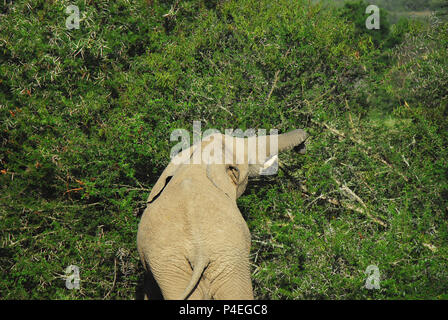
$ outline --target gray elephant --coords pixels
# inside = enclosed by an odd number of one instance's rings
[[[304,154],[304,144],[308,134],[299,129],[284,134],[259,137],[240,138],[221,134],[213,134],[205,138],[199,143],[181,152],[171,160],[154,186],[147,201],[148,205],[144,212],[139,225],[137,237],[138,252],[145,269],[155,279],[165,299],[238,299],[249,300],[253,299],[249,257],[251,238],[248,227],[237,206],[236,201],[246,189],[249,176],[255,176],[273,164],[279,152],[296,147]],[[205,151],[215,159],[194,164],[191,160],[199,154],[203,159]],[[277,148],[271,148],[275,141]]]

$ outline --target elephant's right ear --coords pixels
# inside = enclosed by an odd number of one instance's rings
[[[178,168],[182,165],[182,163],[190,159],[193,153],[196,148],[196,145],[194,145],[189,148],[184,150],[175,156],[164,170],[154,186],[153,187],[147,200],[148,204],[154,201],[159,195],[165,187],[171,177],[173,177]]]

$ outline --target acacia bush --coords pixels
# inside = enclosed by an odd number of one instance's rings
[[[292,152],[281,155],[282,167],[277,176],[254,180],[238,203],[251,231],[254,287],[256,298],[285,299],[447,298],[448,278],[447,262],[448,214],[446,106],[447,25],[439,21],[420,22],[407,20],[390,26],[386,35],[379,37],[359,30],[360,15],[341,15],[341,10],[306,1],[233,0],[229,1],[32,1],[0,3],[0,275],[0,296],[5,299],[125,299],[139,297],[143,272],[136,250],[137,225],[148,193],[169,160],[171,130],[182,127],[191,132],[194,119],[201,121],[202,129],[255,128],[287,130],[304,127],[310,135],[307,155],[297,158]],[[64,270],[70,265],[80,266],[81,278],[80,290],[68,290],[65,286]],[[366,290],[366,267],[377,264],[381,273],[381,290]],[[81,16],[80,29],[67,29],[65,8],[71,4],[79,6]]]

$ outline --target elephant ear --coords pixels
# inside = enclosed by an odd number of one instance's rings
[[[248,164],[217,164],[211,163],[206,165],[206,174],[209,180],[220,190],[226,194],[230,198],[234,200],[238,197],[238,186],[240,185],[245,174],[240,170],[248,170]],[[229,153],[231,151],[224,147],[223,143],[223,154]],[[234,157],[231,155],[223,159],[231,159]]]
[[[159,195],[166,185],[168,180],[173,176],[178,167],[179,166],[172,163],[170,163],[164,170],[154,186],[153,187],[151,191],[147,200],[147,203],[151,203]]]
[[[189,160],[197,146],[194,145],[189,148],[184,150],[175,156],[164,170],[154,186],[151,191],[147,200],[147,203],[151,203],[157,198],[171,178],[182,164],[187,160]]]
[[[232,165],[226,164],[208,164],[206,170],[207,176],[212,183],[219,189],[232,199],[236,199],[237,184],[239,180],[240,174],[238,167]]]

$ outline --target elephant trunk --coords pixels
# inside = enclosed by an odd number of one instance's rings
[[[267,159],[279,153],[299,146],[299,152],[303,154],[305,150],[304,143],[308,137],[307,133],[301,129],[297,129],[283,134],[275,135],[271,135],[266,137],[266,143]],[[277,142],[277,148],[275,145]]]
[[[300,153],[305,153],[305,148],[304,143],[308,137],[308,135],[304,130],[298,129],[283,134],[252,137],[247,138],[246,145],[250,145],[254,147],[247,147],[249,163],[252,164],[264,164],[267,160],[281,152],[297,147]]]
[[[285,151],[298,146],[304,143],[308,136],[306,132],[304,130],[298,129],[282,134],[278,135],[278,153]]]

